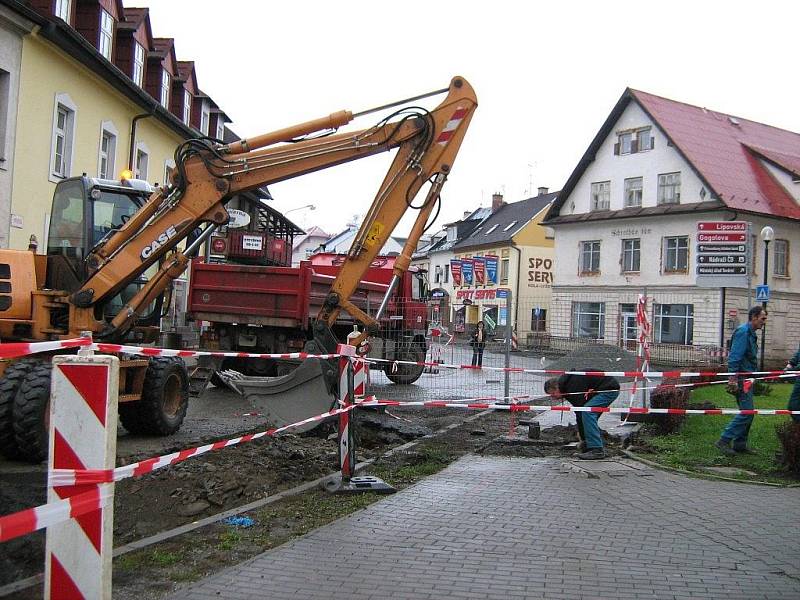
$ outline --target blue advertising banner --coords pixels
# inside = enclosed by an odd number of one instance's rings
[[[487,284],[497,284],[498,280],[498,257],[491,255],[484,256],[484,260],[486,267],[486,272]]]
[[[462,259],[462,271],[464,283],[466,285],[473,285],[473,259]]]

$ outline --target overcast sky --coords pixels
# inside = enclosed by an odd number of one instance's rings
[[[673,0],[669,2],[531,2],[372,1],[150,0],[124,0],[125,6],[149,6],[154,36],[174,38],[178,60],[194,60],[199,86],[230,116],[233,131],[245,138],[344,109],[355,112],[447,86],[452,76],[463,75],[474,87],[480,102],[443,194],[443,211],[435,227],[460,217],[464,211],[491,204],[491,194],[500,191],[510,203],[533,195],[539,186],[560,189],[618,98],[627,86],[800,133],[797,25],[800,20],[800,2],[713,2]],[[331,234],[343,229],[348,220],[367,211],[392,157],[386,154],[270,186],[277,209],[284,211],[314,203],[316,210],[301,209],[287,215],[303,227],[318,225]],[[372,125],[378,118],[373,114],[351,124],[356,130]],[[396,234],[406,234],[411,222],[403,221]],[[425,104],[431,109],[442,96]]]

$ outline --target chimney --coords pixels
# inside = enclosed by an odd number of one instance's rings
[[[503,194],[499,193],[494,193],[492,196],[492,213],[496,212],[499,208],[505,204],[503,200]]]
[[[548,187],[538,187],[538,194],[539,196],[547,194],[549,189]]]

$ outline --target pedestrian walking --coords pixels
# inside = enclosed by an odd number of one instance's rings
[[[481,367],[483,354],[486,344],[486,334],[484,322],[482,320],[477,323],[476,329],[471,339],[470,344],[473,350],[472,361],[471,365]]]
[[[761,306],[754,306],[748,312],[748,322],[738,327],[733,333],[728,361],[728,369],[731,373],[756,371],[757,367],[758,348],[757,331],[763,328],[767,320],[767,310]],[[750,415],[737,414],[728,424],[715,445],[726,456],[734,456],[738,453],[755,454],[747,445],[748,434],[754,417]],[[731,375],[725,389],[736,398],[737,405],[740,410],[752,410],[754,407],[752,382],[747,382],[746,375]]]
[[[559,377],[548,379],[544,385],[544,391],[557,401],[566,400],[574,406],[606,407],[612,404],[619,394],[620,388],[619,382],[614,377],[594,375],[570,375],[566,374]],[[582,460],[598,460],[606,457],[601,431],[598,422],[600,414],[592,412],[575,412],[580,440],[579,451],[575,456]],[[593,369],[585,369],[585,371],[596,371]]]
[[[795,381],[790,396],[787,408],[789,410],[796,411],[800,410],[800,377],[795,379]],[[798,366],[800,363],[800,346],[792,358],[788,362],[784,370],[797,370]],[[790,415],[793,421],[800,424],[800,415]]]

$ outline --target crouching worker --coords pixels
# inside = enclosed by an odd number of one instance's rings
[[[544,391],[557,401],[566,400],[574,406],[607,407],[618,397],[620,389],[619,383],[615,378],[607,376],[581,375],[563,375],[559,377],[550,379],[545,382]],[[588,412],[576,412],[579,435],[581,439],[580,448],[577,458],[584,460],[598,460],[606,457],[601,433],[598,423],[600,413]]]

